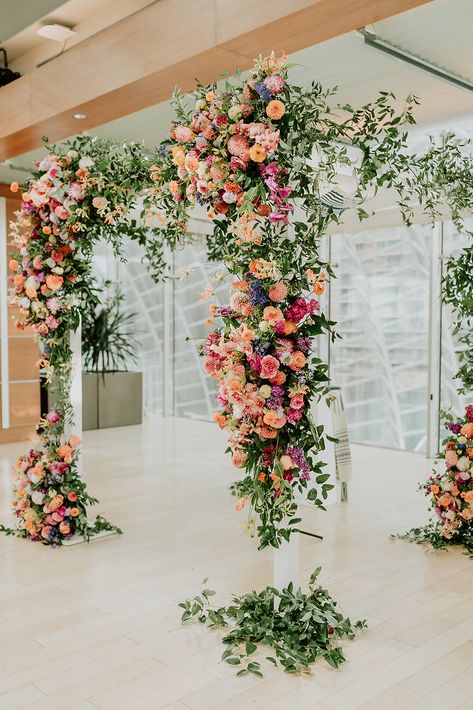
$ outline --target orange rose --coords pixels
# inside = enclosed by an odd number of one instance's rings
[[[297,371],[302,369],[305,365],[307,361],[306,356],[300,351],[296,351],[291,354],[291,362],[289,366],[292,370],[296,370]]]
[[[75,507],[70,509],[70,515],[73,517],[77,517],[80,513],[79,509]]]
[[[236,289],[237,290],[243,291],[247,291],[249,286],[248,282],[244,280],[240,280],[242,281],[236,281],[232,283],[232,287]]]
[[[438,485],[434,484],[430,486],[430,490],[434,495],[438,495],[440,491],[440,489]]]
[[[260,472],[259,476],[258,477],[258,481],[260,482],[264,482],[266,480],[266,476],[265,472]]]
[[[213,417],[214,421],[219,425],[221,429],[225,429],[227,422],[227,418],[226,416],[219,412],[214,412]]]
[[[14,193],[18,192],[19,188],[19,186],[18,182],[14,181],[13,181],[10,186],[10,191]]]
[[[285,106],[283,102],[279,100],[271,100],[267,105],[266,109],[266,113],[269,118],[273,120],[278,120],[282,118],[285,113]]]
[[[461,493],[461,497],[468,503],[473,503],[473,489],[465,492],[463,492]]]
[[[318,281],[314,283],[313,288],[313,292],[317,295],[322,295],[324,292],[325,287],[323,282],[322,281]]]
[[[64,497],[61,495],[56,495],[47,505],[47,506],[51,512],[57,511],[56,510],[60,507],[61,507],[64,501]]]
[[[460,431],[461,434],[469,438],[473,438],[473,422],[466,423],[468,424],[463,425]]]
[[[21,288],[24,286],[25,282],[25,277],[21,274],[16,274],[13,278],[13,283],[16,288]]]
[[[63,284],[64,280],[62,276],[60,276],[53,274],[49,274],[46,278],[46,285],[48,289],[52,291],[56,291],[60,289]]]
[[[72,491],[70,491],[67,495],[67,497],[70,502],[76,502],[78,497],[76,492]]]
[[[284,318],[282,311],[278,307],[268,306],[263,309],[263,319],[269,323],[283,322]]]
[[[289,335],[294,333],[297,332],[298,328],[296,323],[292,321],[288,320],[284,320],[284,333],[285,335]]]
[[[45,234],[50,235],[52,232],[51,227],[47,225],[46,225],[42,227],[42,232]]]
[[[452,497],[449,493],[445,493],[440,497],[438,499],[437,504],[442,507],[448,507],[452,501]]]
[[[270,383],[276,385],[282,385],[286,381],[286,377],[285,373],[280,370],[278,370],[274,377],[269,380]]]
[[[467,455],[470,460],[473,460],[473,448],[468,448],[466,451],[466,453]]]
[[[10,259],[9,262],[9,268],[10,270],[15,272],[19,270],[19,263],[14,259]]]
[[[279,418],[274,410],[271,410],[265,414],[263,418],[264,423],[276,429],[282,428],[286,422],[286,418],[284,415]]]
[[[266,158],[266,152],[260,144],[256,143],[250,148],[249,155],[250,159],[255,162],[259,163],[263,162]]]
[[[57,453],[59,457],[65,459],[63,458],[69,457],[71,456],[73,451],[72,447],[66,444],[67,445],[62,445],[57,448]]]
[[[260,434],[262,438],[268,439],[272,439],[277,437],[278,433],[276,430],[271,428],[267,426],[263,426],[261,429]]]

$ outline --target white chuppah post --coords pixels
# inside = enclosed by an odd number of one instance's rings
[[[273,572],[274,578],[273,585],[276,589],[281,590],[287,587],[291,581],[296,590],[299,586],[300,568],[299,545],[299,533],[296,532],[290,535],[289,542],[285,541],[281,543],[280,547],[274,550],[273,565]]]

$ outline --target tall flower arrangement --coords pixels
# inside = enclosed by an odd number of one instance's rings
[[[119,530],[100,516],[91,524],[87,518],[88,505],[98,502],[89,495],[77,469],[78,438],[71,433],[73,426],[70,398],[71,358],[69,335],[79,326],[81,309],[87,300],[96,300],[91,278],[90,263],[94,243],[102,237],[111,242],[119,253],[122,235],[130,233],[137,238],[144,239],[145,228],[139,227],[129,214],[148,174],[146,161],[138,146],[116,146],[105,141],[77,138],[43,158],[25,187],[16,221],[12,226],[16,251],[10,261],[12,301],[18,308],[19,315],[15,325],[20,329],[31,328],[39,346],[40,354],[37,365],[44,370],[55,397],[54,407],[38,424],[38,444],[18,460],[15,467],[15,495],[13,506],[18,523],[16,530],[2,530],[57,546],[76,533],[85,537],[105,529]],[[11,190],[18,191],[20,187],[14,183]]]

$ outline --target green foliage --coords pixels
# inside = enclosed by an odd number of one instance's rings
[[[464,547],[467,554],[473,559],[473,529],[464,528],[451,538],[447,539],[440,532],[438,524],[432,521],[421,527],[415,527],[403,533],[392,534],[390,538],[413,542],[417,544],[424,544],[435,550],[447,551],[452,545]]]
[[[121,309],[124,298],[123,293],[118,289],[101,303],[91,302],[82,314],[82,351],[85,370],[96,372],[115,372],[121,370],[126,370],[128,365],[137,361],[134,338],[132,328],[136,313],[124,314]],[[110,282],[105,282],[104,287],[110,286]]]
[[[339,642],[343,639],[354,639],[356,631],[366,626],[365,621],[352,622],[340,612],[330,593],[316,582],[321,568],[317,568],[311,575],[307,593],[294,589],[292,583],[281,591],[269,586],[259,592],[253,591],[238,597],[234,597],[228,607],[212,607],[210,599],[216,592],[205,588],[199,595],[178,605],[183,609],[182,622],[197,621],[212,627],[232,628],[221,640],[225,647],[221,660],[238,668],[237,675],[253,674],[262,677],[261,662],[249,659],[262,647],[270,647],[273,653],[265,658],[275,665],[281,665],[286,673],[310,673],[312,664],[320,658],[336,668],[346,660]]]

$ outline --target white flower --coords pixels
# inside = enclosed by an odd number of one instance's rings
[[[460,474],[460,478],[465,481],[469,479],[470,477],[470,475],[468,471],[462,471]]]
[[[62,267],[56,266],[51,270],[55,273],[59,275],[62,275],[64,271],[64,270]]]
[[[52,258],[48,258],[45,263],[52,269],[55,267],[56,263]]]
[[[19,305],[21,308],[28,309],[30,305],[30,299],[26,297],[24,297],[19,301]]]
[[[45,496],[44,494],[38,491],[34,491],[31,496],[33,503],[40,505],[42,504]]]
[[[79,163],[79,167],[83,169],[86,169],[91,167],[94,165],[94,161],[91,157],[87,156],[85,156],[80,159]]]
[[[242,114],[242,110],[240,105],[234,105],[229,108],[228,112],[228,116],[231,120],[235,120],[240,118]]]
[[[467,440],[468,439],[464,436],[462,435],[458,437],[458,443],[461,444],[466,444]]]
[[[234,418],[239,420],[243,417],[244,413],[244,409],[242,406],[233,404],[232,410],[233,408],[233,414]]]
[[[470,466],[470,462],[468,458],[469,457],[463,456],[458,459],[457,465],[456,463],[457,467],[460,471],[466,471],[468,470]]]
[[[74,159],[78,157],[78,152],[72,149],[67,152],[67,157]]]
[[[265,332],[269,330],[269,323],[266,321],[261,321],[259,324],[259,330],[263,332]]]

